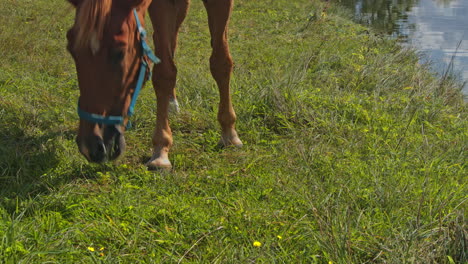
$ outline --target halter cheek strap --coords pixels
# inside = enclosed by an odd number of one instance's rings
[[[137,28],[138,32],[140,36],[140,42],[142,50],[142,54],[140,67],[136,86],[132,96],[131,102],[126,116],[106,116],[87,112],[81,109],[78,101],[78,107],[77,111],[80,118],[88,121],[92,123],[107,125],[120,125],[124,124],[125,117],[129,117],[133,115],[137,99],[140,92],[144,84],[145,80],[145,76],[148,70],[149,66],[148,59],[155,64],[160,63],[160,59],[155,55],[149,46],[146,41],[147,34],[141,23],[137,13],[136,9],[133,9],[133,13],[136,20]],[[129,121],[127,123],[127,129],[130,125]]]

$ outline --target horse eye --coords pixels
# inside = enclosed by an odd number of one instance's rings
[[[112,64],[116,64],[120,63],[123,59],[125,55],[123,50],[111,50],[109,55],[109,59]]]

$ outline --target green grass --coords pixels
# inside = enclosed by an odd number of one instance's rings
[[[151,153],[151,137],[155,121],[155,97],[150,83],[141,94],[134,119],[134,129],[126,133],[128,146],[127,155],[114,163],[99,165],[87,164],[75,146],[77,83],[73,63],[65,48],[65,32],[73,24],[73,9],[64,1],[28,0],[3,0],[0,20],[0,263],[331,263],[467,263],[467,136],[468,132],[467,107],[460,92],[460,85],[449,76],[438,79],[419,63],[414,52],[401,49],[396,43],[374,34],[368,29],[350,22],[345,11],[333,6],[323,11],[324,3],[304,0],[236,1],[230,31],[232,54],[236,64],[232,84],[233,99],[238,116],[238,130],[245,145],[242,149],[216,149],[220,131],[216,119],[218,92],[209,72],[209,33],[201,1],[193,1],[190,14],[181,31],[177,62],[179,66],[178,91],[182,112],[171,120],[175,143],[170,157],[175,169],[170,172],[148,172],[142,164]]]

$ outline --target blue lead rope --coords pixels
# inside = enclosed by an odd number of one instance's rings
[[[137,83],[132,98],[127,114],[128,117],[133,115],[137,99],[145,81],[145,76],[149,66],[147,59],[151,60],[155,64],[160,63],[160,59],[155,55],[149,46],[146,41],[147,34],[141,23],[137,13],[136,9],[133,9],[133,13],[135,17],[138,31],[140,35],[140,41],[142,49],[142,62],[140,66]],[[78,103],[78,114],[80,118],[88,121],[94,123],[108,125],[120,125],[124,124],[125,116],[105,116],[97,114],[90,113],[83,110],[79,107],[79,101]],[[130,121],[127,122],[127,128],[131,127],[130,126]]]
[[[127,115],[129,116],[133,115],[134,111],[134,107],[135,107],[138,96],[142,88],[144,83],[144,79],[147,69],[149,66],[145,58],[145,57],[152,61],[155,65],[156,64],[160,63],[160,59],[156,57],[156,56],[153,52],[149,46],[146,41],[146,37],[147,35],[146,31],[141,24],[136,9],[132,9],[136,20],[138,31],[140,35],[141,44],[143,52],[142,64],[141,64],[137,83]]]

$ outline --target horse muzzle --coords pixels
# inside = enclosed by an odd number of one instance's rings
[[[103,130],[102,136],[96,135],[92,135],[84,139],[77,138],[77,143],[80,151],[86,159],[90,162],[98,163],[102,163],[108,161],[114,160],[120,156],[124,151],[126,145],[122,127],[117,125],[111,125],[109,126],[105,126]]]

